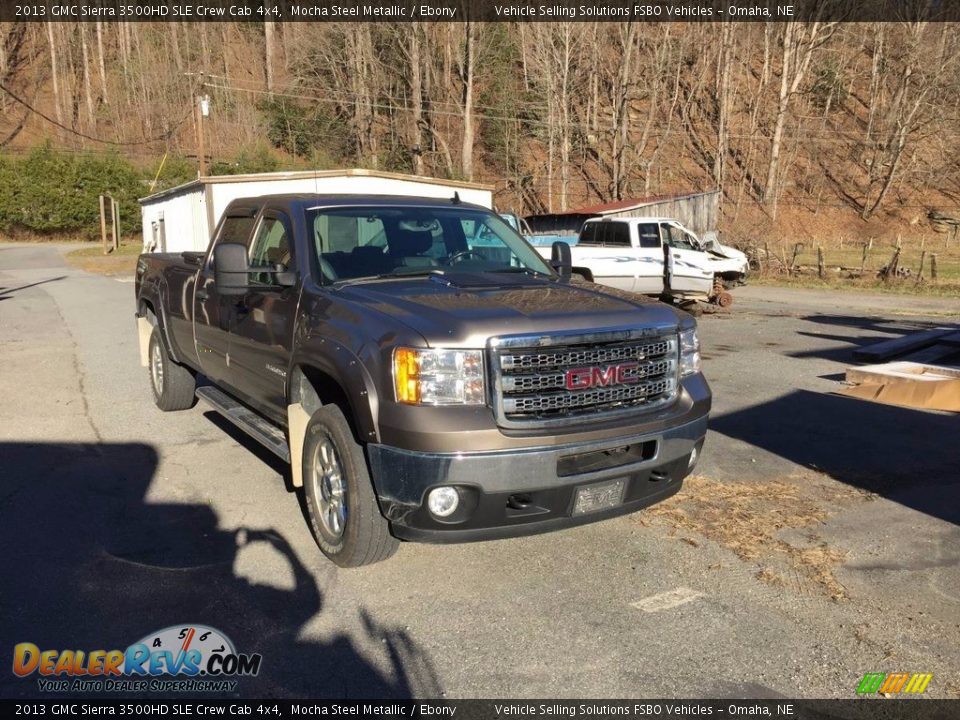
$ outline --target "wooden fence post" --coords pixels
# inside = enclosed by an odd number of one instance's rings
[[[818,245],[817,251],[818,261],[818,277],[823,280],[825,271],[824,266],[824,258],[822,246]]]
[[[896,277],[901,252],[901,248],[897,246],[890,261],[885,269],[884,276],[884,281],[888,282]]]
[[[862,260],[860,270],[860,276],[862,277],[864,273],[867,264],[870,247],[872,243],[872,241],[864,243],[863,249]]]
[[[113,250],[118,252],[120,243],[119,216],[119,203],[111,198],[112,210],[112,223],[113,221],[112,234]]]
[[[793,251],[793,254],[789,269],[791,274],[793,273],[799,253],[803,246],[802,243],[795,243]]]
[[[934,282],[937,280],[937,254],[933,253],[931,256],[931,266],[930,270],[931,276],[931,281]]]
[[[923,276],[923,272],[925,259],[926,255],[926,251],[922,249],[920,262],[917,277],[915,282],[915,286],[919,286],[922,280]]]
[[[102,246],[104,255],[108,254],[108,248],[106,228],[106,220],[105,197],[102,193],[99,197],[100,221],[100,226]]]

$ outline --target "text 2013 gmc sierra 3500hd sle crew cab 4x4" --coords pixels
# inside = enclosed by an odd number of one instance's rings
[[[545,260],[494,212],[458,201],[419,198],[287,195],[234,201],[225,211],[206,253],[146,254],[139,258],[135,286],[142,363],[148,367],[156,403],[163,411],[190,408],[198,396],[290,464],[293,483],[304,491],[313,531],[323,552],[340,566],[356,566],[390,557],[400,539],[447,542],[500,538],[573,526],[634,511],[674,494],[695,464],[705,436],[712,395],[702,374],[694,319],[661,303],[570,277],[569,248],[558,242],[552,262]]]

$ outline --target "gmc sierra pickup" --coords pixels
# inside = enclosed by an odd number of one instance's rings
[[[548,531],[632,512],[675,494],[697,461],[705,437],[711,393],[701,371],[696,325],[693,317],[646,298],[571,277],[569,247],[560,242],[546,261],[496,213],[458,200],[385,197],[282,195],[235,201],[226,209],[206,252],[140,255],[135,284],[141,363],[148,368],[155,402],[161,410],[189,409],[199,397],[290,464],[293,485],[301,488],[318,546],[338,566],[356,566],[388,558],[402,539],[436,542],[472,541]]]

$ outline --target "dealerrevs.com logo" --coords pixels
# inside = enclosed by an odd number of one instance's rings
[[[41,650],[36,644],[25,642],[15,645],[13,656],[13,673],[22,678],[37,676],[38,690],[48,692],[142,692],[151,691],[174,692],[230,692],[236,689],[238,677],[255,676],[259,673],[262,657],[259,653],[238,653],[229,637],[211,627],[193,623],[169,627],[149,635],[122,650]]]

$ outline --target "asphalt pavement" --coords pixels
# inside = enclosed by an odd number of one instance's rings
[[[316,549],[285,467],[205,408],[162,414],[152,403],[146,370],[139,368],[130,278],[104,278],[66,267],[57,246],[0,244],[0,653],[23,641],[45,648],[121,648],[168,625],[203,623],[227,633],[239,651],[263,654],[260,675],[241,680],[236,694],[243,697],[850,697],[865,672],[933,672],[928,695],[960,697],[960,457],[957,416],[874,405],[832,395],[856,346],[958,318],[958,300],[926,300],[917,307],[897,299],[745,287],[731,312],[702,318],[705,371],[716,395],[710,434],[696,478],[666,508],[536,537],[452,546],[406,544],[386,563],[355,570],[339,570]],[[0,670],[0,697],[40,695],[35,678],[22,679]]]

